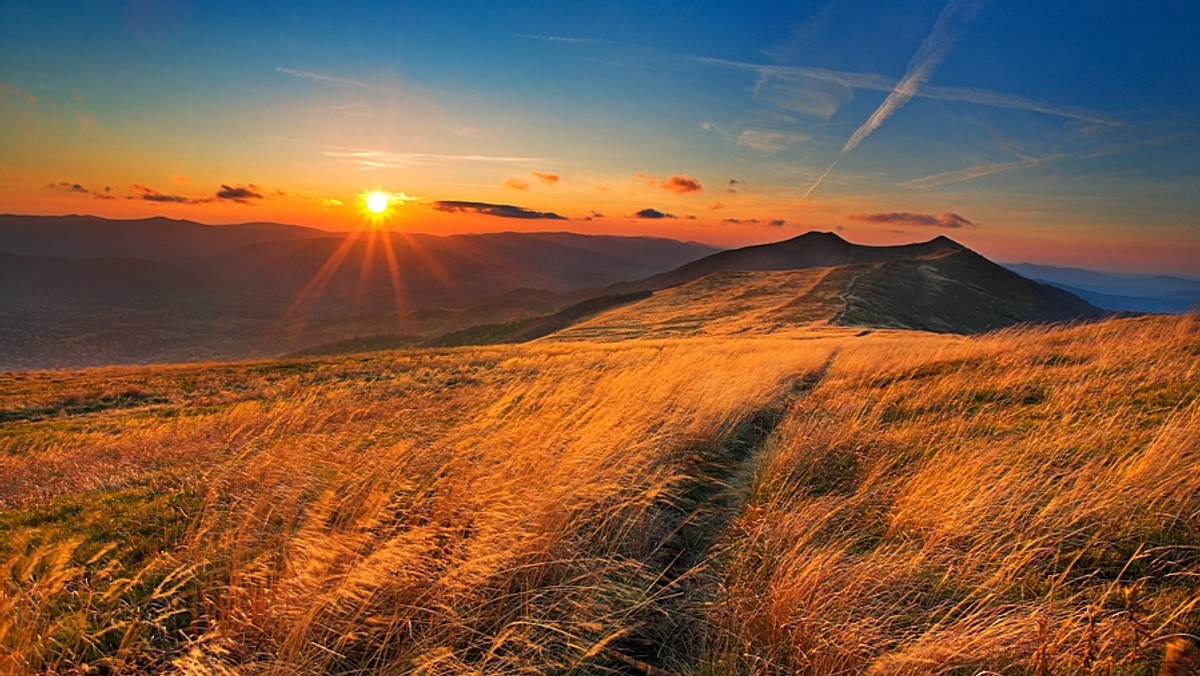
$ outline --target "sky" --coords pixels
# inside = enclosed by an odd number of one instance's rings
[[[1200,3],[1176,1],[868,0],[714,3],[694,2],[187,2],[183,0],[75,2],[0,0],[0,212],[30,214],[84,213],[116,218],[166,216],[210,223],[273,221],[337,230],[377,226],[431,234],[546,230],[673,237],[729,247],[778,240],[815,230],[830,230],[861,244],[897,244],[947,235],[995,260],[1200,276]],[[377,189],[393,198],[382,224],[365,217],[362,197]]]

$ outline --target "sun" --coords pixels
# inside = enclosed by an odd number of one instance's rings
[[[381,214],[387,209],[390,200],[388,195],[380,191],[376,191],[368,194],[365,201],[367,209],[374,214]]]

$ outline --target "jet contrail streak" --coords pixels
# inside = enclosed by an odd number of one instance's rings
[[[843,147],[843,154],[851,152],[866,138],[877,129],[897,110],[910,100],[921,86],[925,84],[936,69],[950,52],[963,26],[971,19],[981,6],[980,0],[951,0],[944,9],[930,34],[926,38],[910,62],[907,73],[866,122],[857,129]]]
[[[836,166],[840,160],[840,155],[806,192],[801,199],[807,199],[812,192],[820,185]]]
[[[837,164],[840,157],[848,154],[857,148],[860,143],[876,130],[897,110],[910,100],[926,82],[950,52],[962,28],[978,12],[983,0],[950,0],[940,15],[933,29],[923,42],[910,62],[905,76],[898,82],[885,100],[863,124],[852,134],[843,147],[841,154],[818,180],[805,193],[804,200],[819,186]]]

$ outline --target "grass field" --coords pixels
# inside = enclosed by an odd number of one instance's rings
[[[1200,318],[1124,319],[1069,328],[1013,330],[971,338],[904,332],[842,330],[406,351],[273,362],[0,375],[0,672],[364,673],[1155,673],[1168,639],[1200,629]]]

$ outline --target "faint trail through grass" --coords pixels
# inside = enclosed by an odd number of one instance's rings
[[[780,396],[736,422],[715,444],[698,444],[686,450],[687,464],[694,468],[694,474],[675,501],[665,501],[659,506],[669,523],[668,536],[657,545],[649,564],[661,572],[653,597],[656,602],[653,621],[642,624],[609,647],[607,652],[626,667],[625,673],[659,676],[677,672],[683,665],[697,671],[708,627],[705,607],[716,600],[718,579],[712,572],[714,545],[739,515],[745,499],[744,492],[756,465],[756,459],[789,411],[821,382],[838,353],[836,348],[818,369],[796,378]]]

